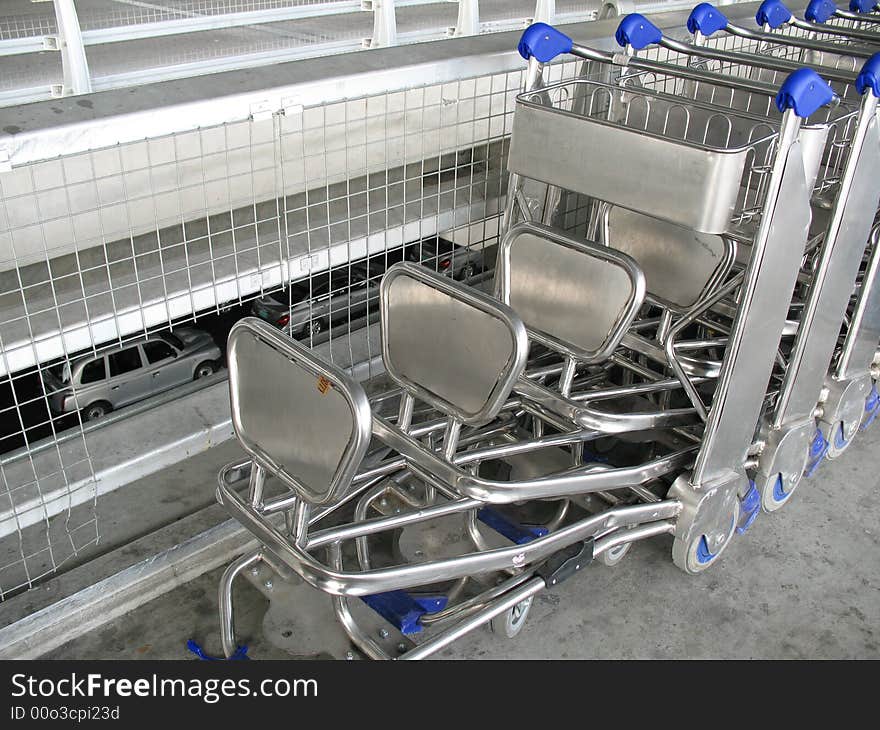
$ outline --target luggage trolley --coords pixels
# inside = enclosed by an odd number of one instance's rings
[[[864,250],[880,191],[871,171],[877,156],[876,97],[869,91],[880,67],[880,56],[874,55],[865,64],[854,85],[862,97],[857,111],[837,115],[822,158],[821,171],[814,192],[816,241],[821,244],[809,261],[811,272],[802,274],[803,301],[794,302],[803,311],[795,340],[769,420],[764,422],[753,451],[761,453],[755,475],[765,511],[773,511],[786,503],[805,470],[811,471],[830,447],[826,432],[832,431],[834,449],[838,452],[855,432],[869,389],[863,380],[860,398],[855,385],[847,400],[849,411],[845,420],[838,418],[836,386],[823,391],[823,382]],[[694,46],[663,41],[660,31],[641,18],[634,20],[625,18],[618,34],[622,43],[633,40],[640,50],[651,42],[674,47],[685,60],[700,53]],[[704,3],[695,9],[688,21],[689,29],[711,42],[713,34],[727,26],[726,18],[716,9]],[[831,428],[821,419],[819,431],[811,425],[825,407],[816,405],[826,392]],[[779,62],[757,55],[756,64],[773,68]],[[629,29],[638,28],[640,35],[631,39]],[[777,45],[785,45],[789,39],[780,37]],[[848,424],[842,432],[839,422]],[[739,52],[737,58],[749,55]]]
[[[700,85],[683,85],[677,77],[669,75],[669,64],[652,63],[634,59],[630,61],[609,54],[603,59],[600,54],[593,54],[589,57],[593,60],[602,60],[606,62],[631,64],[640,70],[642,76],[651,76],[643,81],[643,87],[654,88],[673,89],[680,93],[688,93],[693,97],[709,98],[719,103],[736,108],[743,106],[748,106],[757,111],[762,107],[759,100],[758,87],[748,95],[746,104],[742,104],[742,98],[734,96],[733,89],[726,93],[720,94],[715,87],[704,82]],[[836,116],[825,119],[834,127],[835,133],[829,137],[828,142],[824,149],[820,148],[819,158],[823,158],[825,170],[815,189],[816,193],[826,193],[831,184],[839,180],[839,176],[835,178],[827,171],[831,166],[842,167],[847,158],[840,155],[840,148],[849,149],[849,139],[853,137],[852,127],[858,115],[856,111],[836,110]],[[818,382],[813,388],[803,381],[798,381],[807,391],[814,391],[812,395],[813,401],[809,409],[808,414],[811,427],[805,425],[799,435],[807,434],[806,443],[797,443],[796,448],[791,446],[794,441],[794,436],[790,436],[786,443],[789,454],[794,448],[801,469],[791,469],[794,474],[803,473],[803,462],[809,454],[813,435],[816,431],[814,419],[814,413],[821,388],[822,381],[830,356],[830,352],[821,370],[815,370],[813,381],[818,377]],[[761,487],[761,494],[765,509],[781,506],[780,496],[788,497],[791,493],[790,489],[783,493],[775,483],[765,484],[768,480],[758,480]],[[864,130],[866,122],[873,118],[873,106],[876,102],[866,98],[861,114],[862,124],[858,129]],[[795,376],[799,373],[797,368],[790,368],[785,385],[790,388]],[[832,347],[836,333],[832,333],[826,339],[817,341],[826,347]],[[842,292],[838,290],[838,300],[842,296],[847,296],[852,287],[854,272],[848,289],[844,288]],[[849,218],[856,216],[857,207],[849,207]],[[797,355],[797,349],[793,364],[798,367],[802,358]],[[639,23],[643,29],[649,29],[644,19],[638,19]],[[860,145],[862,132],[856,132],[856,144]],[[871,166],[863,162],[862,176]],[[765,454],[770,455],[776,452],[772,448],[765,448]],[[782,396],[787,398],[790,390],[782,389]],[[818,347],[817,342],[813,340],[813,350],[808,350],[809,354]],[[826,246],[823,250],[827,256],[832,249]],[[847,200],[846,194],[837,197],[838,200]],[[796,478],[791,480],[791,489],[797,482]],[[631,74],[627,79],[627,83],[632,83],[633,78]],[[844,315],[841,310],[838,326]],[[810,302],[811,308],[815,303],[815,298]],[[815,311],[810,309],[811,316],[815,316]],[[670,364],[674,365],[674,359],[670,357]],[[852,159],[859,160],[858,153]],[[855,240],[857,241],[860,234],[856,233]],[[812,362],[813,358],[806,358],[808,362]],[[632,26],[632,18],[628,24]],[[659,37],[659,29],[655,33]],[[648,277],[650,289],[650,273]],[[783,409],[780,413],[788,413]],[[822,264],[828,264],[826,259]],[[824,270],[820,267],[820,274]],[[833,329],[833,316],[831,328]],[[627,38],[622,39],[625,43]]]
[[[834,140],[840,154],[823,159],[823,186],[817,193],[814,208],[815,227],[823,230],[822,248],[813,264],[798,331],[774,411],[763,430],[764,447],[756,477],[765,497],[765,508],[774,510],[786,502],[804,470],[797,470],[795,456],[806,452],[802,443],[795,447],[792,439],[806,443],[813,411],[819,416],[820,436],[814,441],[812,462],[806,468],[811,472],[824,452],[833,458],[844,450],[858,429],[873,384],[866,368],[856,382],[826,377],[862,260],[880,197],[880,180],[875,173],[880,161],[880,135],[877,116],[877,92],[880,75],[880,53],[875,53],[866,61],[854,84],[862,98],[854,127],[847,140]],[[718,10],[705,3],[696,7],[688,20],[689,30],[708,36],[725,29],[739,35]],[[810,39],[780,36],[773,42],[808,49],[819,47]],[[843,46],[842,53],[856,52],[854,46]],[[763,38],[772,34],[758,34]]]
[[[389,376],[403,391],[396,418],[375,411],[360,385],[295,342],[256,320],[243,320],[231,330],[229,346],[230,391],[235,432],[251,459],[226,466],[218,478],[218,499],[258,540],[262,547],[227,568],[220,589],[224,652],[235,653],[231,584],[237,574],[265,570],[325,593],[348,638],[368,657],[417,659],[431,654],[476,627],[501,617],[504,632],[514,633],[534,594],[584,568],[593,558],[640,539],[672,533],[674,561],[687,572],[699,572],[715,562],[729,542],[737,523],[746,449],[764,392],[753,383],[768,380],[777,345],[767,329],[750,327],[753,317],[785,319],[786,302],[778,301],[789,272],[792,287],[807,233],[808,189],[798,136],[802,119],[833,99],[830,88],[808,71],[790,78],[780,93],[781,124],[757,139],[740,139],[688,125],[677,133],[602,115],[579,114],[555,105],[550,95],[518,99],[512,149],[522,150],[543,124],[570,127],[579,154],[565,157],[564,166],[597,170],[596,194],[659,214],[653,191],[669,199],[670,179],[681,182],[698,206],[690,223],[703,232],[723,233],[754,163],[762,162],[761,198],[750,262],[737,285],[743,302],[730,331],[712,405],[699,443],[672,432],[658,437],[653,458],[617,467],[584,459],[583,445],[604,432],[573,425],[567,414],[564,382],[557,392],[533,387],[525,368],[530,341],[593,365],[614,354],[642,306],[646,287],[643,271],[631,256],[527,221],[508,229],[499,250],[498,300],[410,264],[396,264],[383,278],[380,295],[384,362]],[[622,493],[631,495],[595,511],[576,508],[535,530],[511,518],[505,506]],[[564,465],[511,476],[482,469],[530,453],[538,459],[562,448],[572,458]],[[642,185],[622,185],[620,162],[602,164],[610,148],[645,152]],[[368,500],[380,494],[395,496],[398,505],[372,518],[356,507],[354,516],[330,527],[323,520],[356,500]],[[564,50],[531,30],[520,45],[535,80],[542,62]],[[440,539],[440,551],[432,554],[431,531],[450,516],[462,523],[462,542]],[[395,532],[400,536],[389,556],[360,549],[364,539]],[[532,285],[537,261],[554,274],[555,290]],[[550,434],[522,433],[518,416],[542,419]],[[477,522],[508,540],[493,546]],[[377,633],[363,628],[378,615],[386,622]],[[409,638],[429,626],[431,635],[416,646]],[[416,401],[428,407],[421,421],[413,421]]]
[[[870,255],[861,274],[857,294],[849,311],[841,346],[826,384],[827,392],[823,406],[825,414],[819,423],[828,442],[827,458],[834,459],[846,448],[861,420],[865,428],[875,419],[880,400],[877,396],[875,354],[880,328],[873,299],[876,295],[876,284],[871,277],[877,273],[876,257],[877,229],[875,226],[871,239]],[[849,7],[852,12],[840,11],[831,0],[812,0],[805,12],[806,22],[794,18],[785,6],[776,0],[766,0],[755,18],[767,28],[786,30],[793,28],[816,35],[832,36],[842,42],[880,44],[880,15],[869,11],[877,9],[874,3],[853,1]],[[870,391],[861,410],[861,397],[867,387]]]

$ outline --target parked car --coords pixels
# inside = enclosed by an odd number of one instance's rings
[[[404,258],[409,261],[417,262],[433,270],[450,275],[457,280],[465,280],[483,271],[483,258],[482,251],[463,247],[441,237],[434,237],[408,244],[404,246]]]
[[[252,314],[271,323],[293,337],[314,336],[329,328],[334,323],[363,315],[371,305],[375,307],[378,300],[381,269],[371,266],[368,272],[365,262],[318,273],[309,280],[297,281],[282,289],[265,295],[255,300],[252,305]]]
[[[180,327],[171,332],[166,332],[111,347],[76,359],[65,365],[43,371],[43,380],[52,412],[59,415],[81,410],[85,420],[95,420],[114,410],[190,381],[210,376],[220,367],[222,354],[210,334],[196,328]]]

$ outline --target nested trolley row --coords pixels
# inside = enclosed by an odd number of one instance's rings
[[[228,349],[233,425],[249,459],[226,466],[218,478],[218,499],[261,545],[229,566],[219,587],[225,655],[241,656],[234,632],[232,585],[235,577],[269,570],[297,591],[272,591],[270,611],[332,611],[352,648],[368,658],[422,659],[483,624],[510,637],[523,628],[533,597],[597,561],[614,566],[639,540],[670,536],[673,562],[688,574],[705,571],[762,512],[780,509],[823,458],[839,455],[879,409],[874,361],[880,335],[878,248],[880,55],[861,13],[838,23],[795,21],[780,3],[767,1],[757,16],[762,30],[739,29],[707,3],[695,8],[688,22],[692,41],[668,39],[642,15],[627,16],[618,27],[619,53],[586,49],[545,23],[532,25],[518,47],[528,64],[525,89],[517,98],[508,165],[510,177],[492,290],[472,288],[407,262],[390,267],[380,286],[384,379],[369,389],[264,323],[248,318],[232,328]],[[544,82],[544,65],[568,53],[584,61],[576,77],[553,85]]]

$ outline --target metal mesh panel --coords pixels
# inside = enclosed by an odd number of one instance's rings
[[[102,431],[86,420],[87,408],[60,413],[49,408],[50,395],[78,363],[137,344],[157,332],[181,333],[184,326],[207,329],[221,347],[233,319],[256,313],[267,297],[282,305],[272,321],[306,311],[293,335],[363,379],[381,371],[376,296],[358,300],[358,291],[378,282],[387,266],[405,257],[478,284],[484,271],[492,269],[506,182],[506,148],[521,71],[383,93],[346,101],[288,108],[284,113],[80,153],[0,172],[0,370],[4,419],[0,521],[0,595],[5,596],[33,583],[97,541],[100,498],[105,455],[95,456],[93,438]],[[553,78],[574,74],[577,63],[553,66]],[[121,445],[137,457],[139,443]],[[124,418],[127,405],[113,415]]]
[[[3,4],[3,14],[0,18],[0,40],[27,38],[57,33],[57,26],[55,18],[53,5],[49,3],[35,5],[28,1],[14,0]]]

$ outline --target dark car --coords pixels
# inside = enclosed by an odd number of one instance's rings
[[[252,305],[252,314],[269,322],[294,337],[315,336],[336,322],[349,320],[365,314],[369,306],[375,308],[379,294],[379,282],[381,271],[371,265],[369,272],[365,262],[318,273],[309,279],[294,282],[287,287],[267,294],[255,300]]]
[[[483,257],[481,251],[463,247],[441,237],[434,237],[408,244],[404,246],[404,258],[409,261],[420,263],[430,269],[447,274],[458,280],[466,280],[483,271]]]

